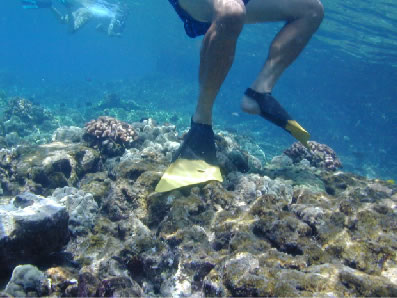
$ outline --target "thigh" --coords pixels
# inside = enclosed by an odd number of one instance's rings
[[[221,12],[227,10],[229,11],[233,10],[233,7],[240,8],[243,4],[242,0],[179,0],[180,5],[190,16],[199,21],[206,22],[211,22],[218,13],[223,13]]]
[[[317,4],[317,5],[321,2],[318,0],[250,0],[246,7],[246,23],[260,23],[265,22],[286,21],[291,20],[302,17],[307,11]]]
[[[199,21],[205,22],[209,22],[213,19],[214,11],[214,0],[179,0],[179,4],[190,16]]]

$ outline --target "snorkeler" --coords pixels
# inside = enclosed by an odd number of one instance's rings
[[[286,22],[271,43],[267,59],[262,69],[255,80],[245,92],[241,102],[241,109],[248,113],[258,115],[270,121],[285,130],[306,146],[311,135],[294,120],[272,95],[272,90],[282,73],[298,56],[321,24],[323,17],[323,6],[319,0],[168,0],[184,23],[184,27],[187,35],[192,38],[204,34],[200,56],[199,79],[199,92],[196,110],[191,120],[191,127],[185,138],[183,143],[175,155],[171,164],[164,174],[156,188],[157,192],[169,191],[180,187],[213,180],[222,181],[220,170],[216,163],[216,152],[214,136],[212,128],[212,114],[213,104],[223,82],[233,63],[238,38],[245,24],[272,22],[282,21]]]
[[[91,19],[95,18],[100,21],[96,27],[98,31],[104,32],[111,36],[121,36],[125,26],[126,12],[125,7],[122,8],[120,3],[116,4],[112,4],[104,0],[26,0],[22,0],[22,6],[26,9],[50,8],[61,22],[69,24],[72,33],[78,30]],[[66,9],[66,13],[62,13],[60,8],[54,3],[60,3]],[[101,21],[104,19],[108,21]]]
[[[67,0],[58,0],[58,2],[62,4],[67,10],[67,13],[64,14],[54,5],[53,0],[22,0],[22,8],[27,9],[50,8],[52,11],[56,16],[62,23],[72,23],[72,17],[70,11],[71,3]]]

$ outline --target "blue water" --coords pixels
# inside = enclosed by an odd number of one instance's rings
[[[121,38],[112,38],[96,31],[94,21],[72,35],[65,24],[61,24],[48,9],[23,10],[17,0],[3,0],[0,15],[0,88],[10,96],[23,96],[34,99],[40,104],[52,109],[61,103],[76,109],[81,101],[95,102],[106,92],[121,92],[135,94],[134,101],[141,105],[148,105],[157,110],[185,115],[187,120],[194,109],[201,38],[192,40],[185,35],[182,24],[166,0],[129,1],[130,11],[124,34]],[[287,109],[311,134],[313,140],[327,144],[337,152],[345,166],[345,170],[375,178],[397,179],[397,49],[394,39],[397,34],[397,4],[391,1],[382,1],[371,3],[336,0],[324,2],[326,16],[320,29],[299,58],[282,76],[273,93]],[[275,154],[279,154],[294,141],[288,134],[261,119],[241,114],[239,110],[239,102],[245,89],[252,81],[263,64],[269,43],[282,24],[247,25],[240,37],[235,62],[216,102],[214,123],[217,128],[228,129],[254,138],[270,157]],[[142,88],[138,96],[133,92],[137,88]]]

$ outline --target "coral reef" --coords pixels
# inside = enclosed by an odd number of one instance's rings
[[[258,158],[244,150],[243,151],[241,147],[237,141],[235,136],[231,134],[223,131],[217,133],[215,140],[216,140],[217,154],[217,159],[223,171],[227,173],[235,171],[242,172],[261,172],[263,166],[261,162]],[[245,145],[251,144],[253,142],[245,142]]]
[[[50,115],[46,111],[39,107],[35,105],[30,101],[26,99],[20,97],[11,98],[8,102],[8,109],[4,113],[5,119],[11,119],[11,117],[15,116],[19,118],[23,121],[32,123],[35,122],[41,122],[50,119]]]
[[[63,188],[58,188],[53,192],[52,197],[55,201],[64,206],[65,206],[69,214],[69,230],[73,235],[82,234],[87,234],[94,226],[96,220],[97,214],[99,211],[98,205],[94,199],[92,194],[86,193],[82,190],[78,190],[72,187],[65,187]]]
[[[87,134],[101,140],[111,140],[116,142],[127,143],[131,143],[136,140],[138,136],[136,134],[133,127],[127,123],[118,120],[114,118],[105,116],[102,116],[95,120],[92,120],[85,125],[86,131]]]
[[[39,106],[24,98],[19,97],[9,98],[7,107],[3,113],[1,120],[2,124],[0,134],[5,137],[6,144],[15,145],[21,142],[18,138],[26,138],[29,140],[33,139],[37,143],[41,143],[50,140],[50,134],[58,125],[53,115],[47,110]]]
[[[133,126],[125,122],[120,121],[112,117],[105,116],[101,116],[95,120],[91,120],[90,122],[86,123],[85,128],[86,131],[83,137],[91,146],[96,145],[100,147],[102,152],[108,155],[114,155],[123,154],[125,147],[130,147],[132,143],[138,139],[138,136]]]
[[[28,264],[26,265],[20,265],[14,268],[11,279],[6,287],[5,292],[6,293],[14,297],[35,297],[44,296],[48,294],[48,285],[47,280],[43,272],[42,272],[36,267]]]
[[[330,170],[335,170],[342,167],[342,163],[341,162],[334,151],[329,147],[327,145],[318,143],[314,141],[309,141],[308,144],[310,148],[310,151],[306,148],[299,142],[295,142],[291,147],[284,151],[284,155],[285,154],[292,159],[294,163],[298,163],[305,159],[310,162],[310,165],[319,168]]]
[[[6,149],[2,148],[0,151],[0,193],[1,195],[9,193],[13,193],[16,194],[18,190],[17,189],[18,184],[16,174],[16,160],[18,156],[17,149],[13,148],[11,149]]]
[[[52,283],[47,294],[36,292],[36,295],[64,296],[322,296],[397,296],[397,290],[397,186],[378,180],[373,180],[347,173],[328,170],[325,159],[312,161],[306,157],[296,161],[285,155],[276,157],[266,165],[240,147],[232,134],[220,132],[216,135],[217,156],[220,160],[224,182],[211,182],[164,193],[155,193],[154,189],[183,138],[178,136],[175,126],[169,124],[159,125],[150,118],[131,124],[139,138],[117,156],[102,155],[100,146],[88,147],[81,143],[62,143],[56,142],[27,149],[19,148],[16,155],[9,151],[3,153],[2,173],[8,182],[4,184],[4,191],[29,189],[46,194],[46,199],[33,194],[19,194],[12,200],[14,208],[25,209],[34,207],[35,201],[49,200],[62,207],[71,219],[68,224],[69,240],[61,252],[58,248],[50,262],[46,261],[50,252],[31,260],[31,264],[38,266]],[[13,188],[8,186],[13,180],[22,182]],[[55,177],[61,177],[65,183],[55,183]],[[322,154],[329,151],[320,146]],[[40,237],[36,231],[31,237]],[[1,202],[8,207],[10,202]],[[255,145],[246,144],[247,149]]]

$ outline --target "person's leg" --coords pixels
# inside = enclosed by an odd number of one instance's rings
[[[278,79],[283,72],[296,58],[307,44],[313,34],[318,28],[323,18],[323,7],[319,0],[252,0],[247,4],[246,23],[253,23],[279,21],[287,21],[287,23],[275,37],[270,47],[268,57],[263,68],[256,79],[250,87],[258,92],[271,92]],[[255,101],[244,95],[241,105],[242,109],[246,112],[255,114],[259,114],[260,110],[258,105]]]
[[[180,5],[193,17],[199,20],[212,22],[210,27],[203,40],[200,57],[199,82],[199,97],[195,113],[192,120],[197,123],[207,124],[212,125],[212,109],[215,99],[224,80],[233,62],[237,40],[245,21],[245,8],[244,3],[240,0],[180,0]]]

